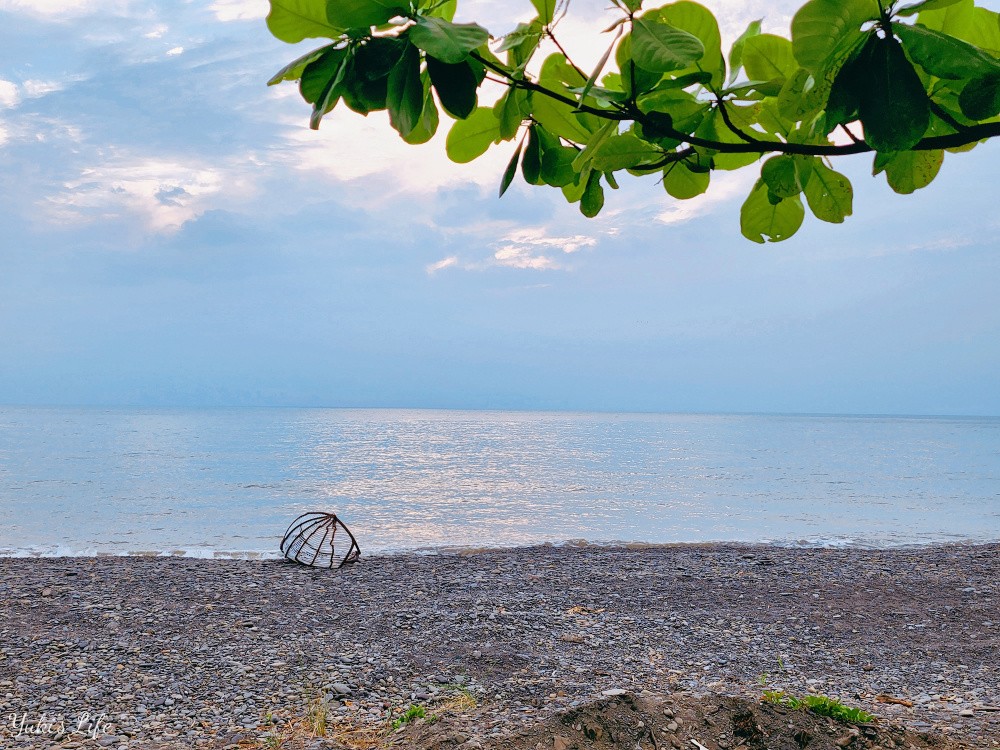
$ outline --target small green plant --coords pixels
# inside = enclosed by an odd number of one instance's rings
[[[770,703],[792,709],[798,709],[802,708],[802,701],[780,690],[764,691],[761,701]]]
[[[876,720],[874,716],[858,708],[849,707],[834,699],[823,695],[812,695],[803,697],[802,701],[808,709],[815,713],[833,718],[837,720],[852,723],[870,723]]]
[[[769,678],[769,673],[761,673],[757,679],[760,686],[767,686]]]
[[[783,661],[780,656],[777,659],[778,666],[780,671],[785,671],[785,667]]]
[[[324,695],[321,695],[310,702],[307,712],[306,721],[309,730],[314,737],[325,737],[327,732],[327,703]]]
[[[770,703],[794,710],[808,710],[820,715],[827,716],[839,721],[858,724],[870,723],[875,721],[875,717],[861,709],[847,706],[836,699],[821,695],[807,695],[800,699],[783,691],[765,691],[760,701]]]
[[[401,715],[392,722],[392,728],[396,729],[413,720],[419,718],[425,718],[426,714],[426,710],[424,706],[417,705],[415,706],[411,706]]]

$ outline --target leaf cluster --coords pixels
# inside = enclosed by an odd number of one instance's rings
[[[758,167],[760,175],[739,213],[742,233],[754,242],[779,241],[794,235],[808,211],[824,222],[841,223],[854,211],[851,181],[832,167],[834,157],[873,152],[873,175],[884,173],[892,190],[906,194],[930,184],[941,168],[946,151],[967,150],[1000,132],[1000,15],[968,0],[924,0],[910,4],[885,0],[808,0],[794,16],[789,38],[762,32],[761,20],[754,20],[724,55],[717,20],[708,8],[689,0],[646,8],[640,0],[612,0],[618,16],[607,30],[607,48],[592,72],[578,68],[559,44],[556,28],[567,10],[567,0],[531,0],[536,16],[497,38],[478,24],[453,22],[458,0],[272,0],[267,25],[275,37],[291,43],[318,37],[330,42],[283,67],[269,82],[297,81],[304,100],[312,105],[312,128],[340,103],[361,114],[387,109],[392,128],[408,143],[424,143],[437,133],[442,109],[453,121],[446,138],[447,157],[461,163],[472,161],[500,142],[517,141],[498,190],[502,196],[519,174],[526,183],[557,188],[589,218],[604,207],[606,188],[617,189],[620,175],[653,176],[674,200],[689,200],[708,190],[714,172]],[[479,102],[480,88],[487,77],[506,85],[505,93],[489,107]]]

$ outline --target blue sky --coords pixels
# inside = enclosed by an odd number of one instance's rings
[[[838,164],[855,181],[855,215],[839,227],[811,220],[790,242],[758,247],[739,235],[738,211],[756,174],[728,175],[698,201],[676,203],[651,179],[624,184],[597,220],[586,220],[554,191],[517,185],[500,201],[495,186],[513,145],[505,144],[470,166],[447,163],[440,140],[419,148],[402,144],[382,118],[337,111],[314,134],[293,86],[266,89],[266,78],[301,51],[272,39],[263,23],[266,1],[0,0],[0,404],[405,406],[409,407],[962,414],[1000,414],[1000,212],[996,210],[1000,143],[948,158],[932,187],[908,197],[893,194],[863,156]],[[765,16],[765,28],[784,30],[796,4],[708,0],[730,40],[753,18]],[[603,51],[586,30],[599,23],[604,3],[579,0],[565,26],[566,41],[583,60]],[[479,1],[465,13],[503,34],[531,7]]]

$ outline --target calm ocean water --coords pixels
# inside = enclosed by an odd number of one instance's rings
[[[0,408],[0,551],[1,555],[123,553],[274,554],[283,530],[298,513],[314,509],[336,510],[353,527],[365,553],[454,546],[499,546],[574,540],[659,542],[733,540],[790,543],[883,545],[1000,539],[1000,419],[606,414],[290,409],[169,410]]]

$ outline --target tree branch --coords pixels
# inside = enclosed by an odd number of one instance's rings
[[[663,132],[664,137],[679,141],[688,145],[721,153],[777,153],[812,156],[841,156],[875,152],[863,139],[844,145],[824,144],[808,144],[761,140],[742,134],[726,121],[726,125],[747,142],[743,143],[728,143],[707,139],[669,127],[664,128],[662,122],[651,123],[647,114],[632,105],[620,110],[599,109],[582,103],[572,97],[556,92],[528,79],[518,78],[502,67],[473,52],[470,56],[491,70],[504,77],[511,85],[535,92],[571,106],[578,112],[590,114],[603,119],[622,122],[631,120],[643,124],[649,124]],[[960,132],[924,138],[910,149],[915,151],[934,150],[960,147],[995,137],[1000,137],[1000,122],[990,122],[964,127]],[[725,122],[728,114],[720,108]]]

